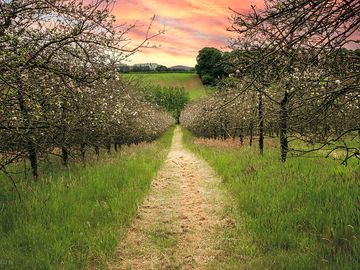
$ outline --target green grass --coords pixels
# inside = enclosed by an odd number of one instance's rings
[[[128,78],[138,79],[142,81],[146,84],[154,85],[158,85],[164,87],[169,87],[173,86],[180,87],[184,87],[189,94],[189,98],[192,102],[192,100],[196,100],[207,95],[206,89],[203,85],[197,74],[193,73],[134,73],[127,73],[122,75]]]
[[[226,255],[218,258],[217,263],[213,264],[214,269],[359,269],[360,261],[360,189],[359,185],[360,175],[360,165],[358,161],[351,162],[348,167],[342,166],[339,161],[321,158],[314,159],[308,158],[291,158],[284,164],[279,163],[279,150],[267,147],[263,157],[258,154],[256,148],[246,147],[239,149],[226,149],[219,147],[210,147],[193,143],[194,138],[188,131],[184,130],[184,141],[187,147],[208,161],[222,178],[225,187],[231,198],[227,214],[235,221],[235,225],[223,230],[224,240],[221,247]]]
[[[160,249],[163,250],[173,248],[177,245],[177,239],[173,236],[175,235],[170,234],[166,229],[159,228],[155,230],[150,232],[150,238],[152,243]]]
[[[19,203],[7,179],[0,174],[0,269],[86,269],[91,265],[104,269],[106,262],[113,256],[119,240],[123,237],[125,230],[129,223],[137,212],[138,206],[148,191],[151,182],[165,158],[171,143],[172,129],[160,139],[154,143],[137,146],[125,147],[121,153],[101,158],[98,162],[94,162],[86,166],[75,164],[68,169],[53,168],[45,173],[38,183],[19,181],[19,188],[23,198],[23,204]]]

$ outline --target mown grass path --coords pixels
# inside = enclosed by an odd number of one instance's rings
[[[126,236],[119,246],[117,260],[111,264],[110,269],[205,269],[216,256],[220,255],[221,251],[217,250],[218,245],[217,230],[222,222],[221,214],[223,210],[223,194],[220,188],[220,180],[209,165],[184,148],[182,142],[182,134],[179,126],[175,131],[171,149],[165,162],[157,177],[153,182],[150,193],[140,209],[137,217],[131,226]]]

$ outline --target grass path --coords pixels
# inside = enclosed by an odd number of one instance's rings
[[[170,151],[164,165],[153,182],[150,193],[139,211],[138,215],[118,249],[117,261],[111,263],[110,269],[204,269],[211,264],[212,260],[222,252],[217,249],[218,245],[217,230],[223,221],[221,217],[224,196],[220,189],[220,179],[216,177],[212,169],[205,161],[201,160],[192,153],[185,149],[182,143],[182,134],[179,126],[175,131]]]

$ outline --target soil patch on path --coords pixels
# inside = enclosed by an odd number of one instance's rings
[[[182,142],[182,134],[179,126],[175,131],[171,149],[166,160],[157,177],[153,182],[150,192],[139,211],[138,215],[129,229],[127,234],[119,246],[117,253],[117,261],[112,263],[108,268],[113,269],[145,270],[152,269],[206,269],[216,257],[223,253],[218,249],[220,240],[217,236],[218,228],[225,222],[222,218],[224,193],[220,188],[220,180],[208,164],[183,147]]]

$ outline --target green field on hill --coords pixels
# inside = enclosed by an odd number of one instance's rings
[[[190,100],[194,100],[198,99],[207,95],[207,91],[197,74],[193,73],[129,73],[124,75],[125,77],[139,80],[146,84],[154,85],[158,85],[164,87],[169,87],[173,86],[180,87],[184,87],[189,94]]]

